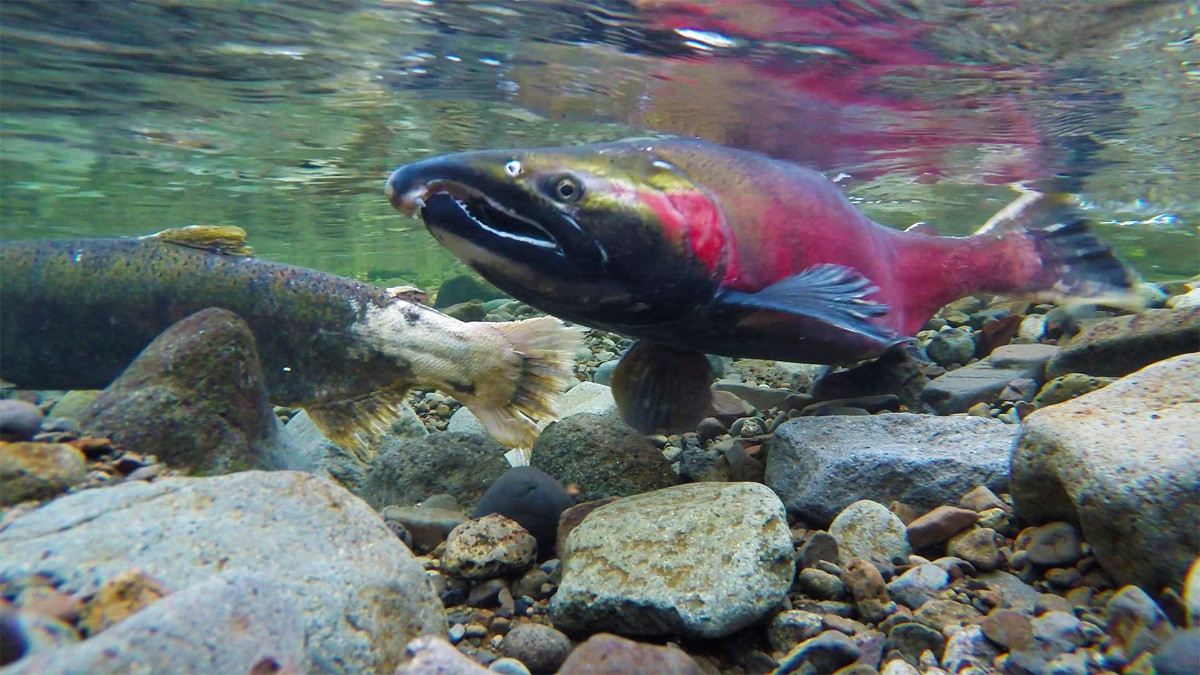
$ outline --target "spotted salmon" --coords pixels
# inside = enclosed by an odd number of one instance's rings
[[[374,435],[391,425],[409,387],[438,388],[466,404],[499,442],[513,446],[529,446],[538,434],[537,420],[554,417],[559,393],[570,379],[574,351],[580,344],[579,332],[550,317],[507,323],[465,323],[401,298],[390,290],[330,274],[251,257],[240,228],[192,227],[137,238],[22,241],[4,242],[0,249],[0,378],[23,387],[45,389],[92,389],[105,387],[161,332],[180,319],[211,306],[235,311],[252,328],[271,399],[276,404],[302,406],[333,441],[348,449],[360,448],[361,434]]]

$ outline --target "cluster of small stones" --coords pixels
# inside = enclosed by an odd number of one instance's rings
[[[426,390],[415,390],[409,393],[408,402],[429,432],[445,431],[454,412],[463,405],[452,397],[436,391]]]
[[[944,373],[978,362],[996,347],[1006,344],[1034,344],[1057,345],[1079,332],[1079,319],[1066,309],[1052,304],[1036,304],[997,297],[986,303],[977,297],[967,296],[943,308],[915,335],[917,347]],[[1043,397],[1040,401],[1038,383],[1029,379],[1012,380],[994,401],[978,403],[968,411],[972,416],[988,417],[1012,424],[1016,424],[1041,406],[1059,402]],[[1117,316],[1117,312],[1094,310],[1089,318],[1103,318]],[[941,374],[935,367],[925,373],[931,378]]]
[[[1153,673],[1152,654],[1175,634],[1172,624],[1182,625],[1183,601],[1171,592],[1155,601],[1134,585],[1118,588],[1101,569],[1075,527],[1062,522],[1017,529],[1009,497],[981,486],[962,496],[958,504],[941,506],[918,517],[908,505],[859,502],[844,510],[827,531],[792,528],[797,573],[787,598],[769,620],[725,638],[681,645],[706,672],[735,673],[801,672],[858,675],[1024,674]],[[516,523],[497,515],[461,524],[421,560],[449,615],[448,641],[480,665],[504,672],[554,672],[575,643],[551,624],[548,606],[561,578],[559,560],[536,562],[534,542]],[[484,545],[468,530],[490,518],[497,521]],[[471,558],[506,561],[504,565],[463,564]]]
[[[5,425],[4,438],[0,443],[0,482],[4,483],[0,501],[5,506],[19,505],[19,509],[5,513],[5,521],[17,517],[21,512],[34,508],[39,500],[51,498],[58,494],[120,483],[129,480],[152,480],[161,475],[170,475],[171,471],[154,456],[127,451],[109,439],[84,435],[75,418],[46,416],[46,412],[52,410],[60,397],[51,393],[32,400],[17,398],[0,400],[0,425]]]

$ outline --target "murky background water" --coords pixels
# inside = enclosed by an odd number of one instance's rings
[[[394,213],[383,198],[382,182],[393,167],[425,155],[473,148],[581,143],[652,133],[688,134],[801,162],[827,172],[878,221],[899,227],[924,219],[946,233],[967,234],[1013,197],[1005,183],[1017,180],[1079,194],[1108,239],[1150,279],[1176,279],[1200,272],[1200,9],[1195,2],[946,0],[613,1],[287,0],[148,0],[141,2],[4,0],[0,7],[0,225],[3,238],[135,235],[192,223],[241,225],[261,256],[362,278],[431,285],[463,269],[414,222]]]

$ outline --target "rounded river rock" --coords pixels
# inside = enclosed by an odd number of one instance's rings
[[[633,636],[675,635],[705,638],[726,636],[764,617],[784,598],[794,576],[792,544],[782,502],[761,483],[690,483],[625,498],[597,509],[569,534],[564,545],[562,582],[549,608],[555,626],[569,633],[611,632]]]

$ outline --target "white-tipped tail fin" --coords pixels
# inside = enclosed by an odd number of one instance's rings
[[[530,466],[532,449],[530,448],[514,448],[505,453],[504,457],[508,462],[511,467],[521,467]]]
[[[566,326],[558,319],[551,317],[540,317],[522,321],[485,324],[496,330],[508,340],[511,348],[520,358],[520,371],[511,394],[505,402],[490,405],[482,402],[468,402],[468,406],[491,435],[501,444],[512,447],[531,447],[539,432],[537,421],[557,419],[559,399],[574,378],[573,367],[575,353],[582,344],[582,329]]]

